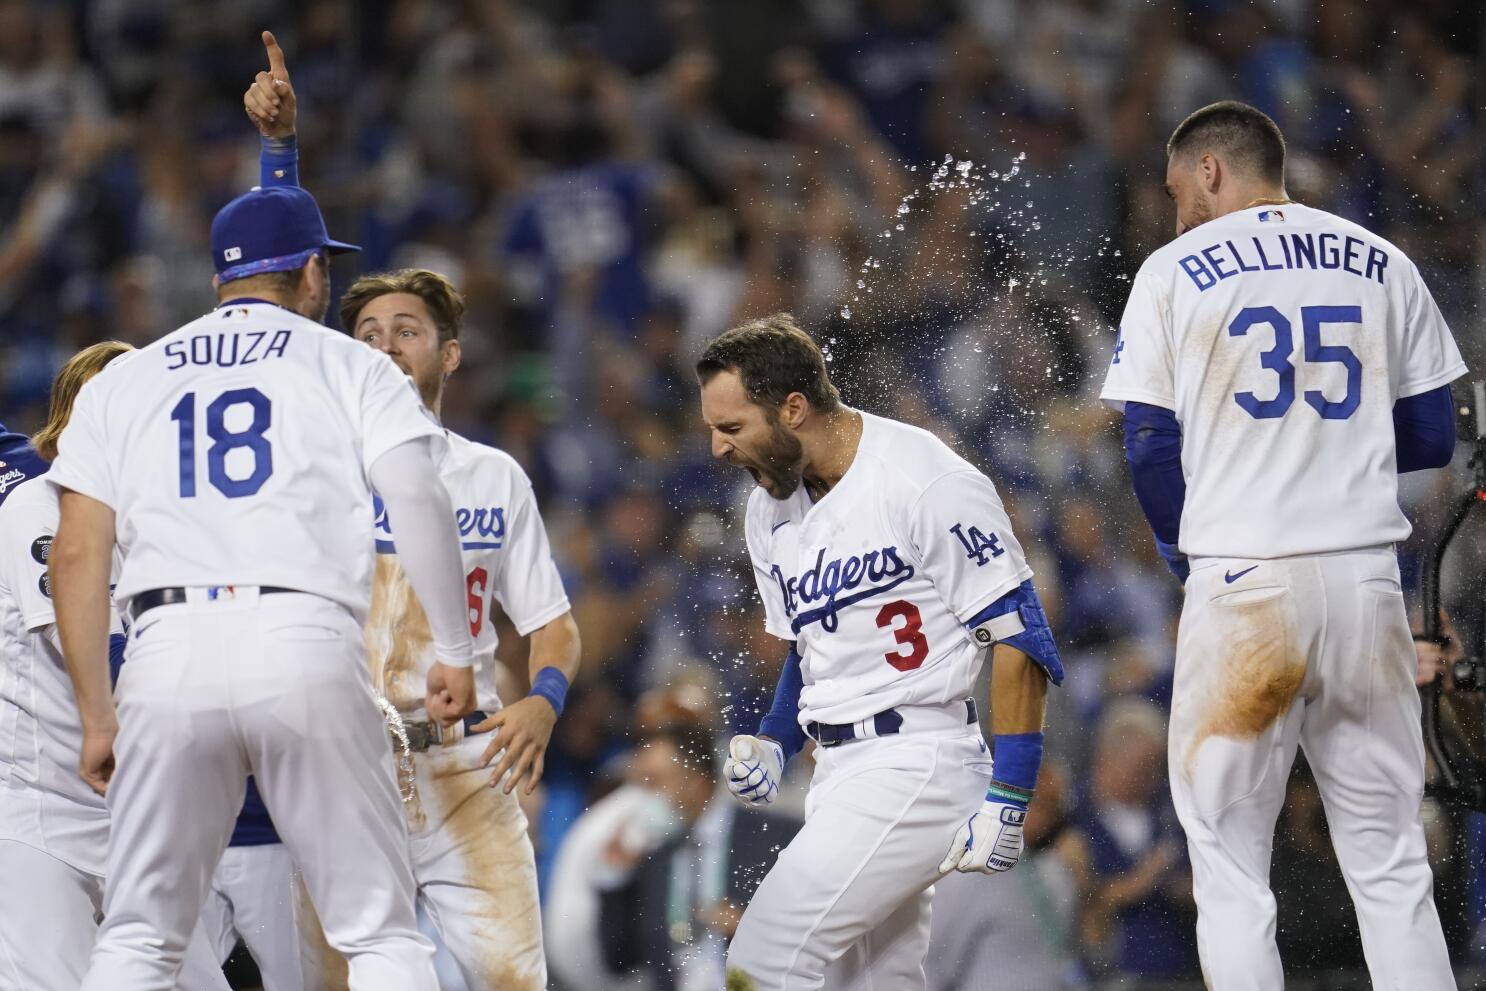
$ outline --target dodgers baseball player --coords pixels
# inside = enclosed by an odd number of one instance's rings
[[[809,735],[818,745],[804,828],[783,851],[748,906],[729,950],[729,985],[772,991],[833,987],[923,988],[932,884],[948,870],[995,872],[1011,869],[1020,857],[1022,823],[1041,759],[1046,685],[1062,679],[1062,667],[1021,549],[991,481],[924,430],[848,408],[830,382],[820,350],[789,316],[781,313],[728,331],[709,345],[696,366],[714,455],[748,471],[759,485],[749,498],[745,533],[770,633],[791,644],[774,705],[756,735],[733,738],[724,774],[727,785],[746,805],[772,802],[784,764]],[[980,729],[971,687],[988,651],[993,651],[991,694],[996,750],[994,768]]]
[[[36,437],[39,453],[25,447],[37,470],[29,481],[9,489],[0,510],[0,878],[0,991],[76,988],[82,980],[97,933],[104,892],[103,863],[110,825],[104,802],[76,774],[81,740],[77,710],[60,652],[47,565],[59,514],[57,492],[41,480],[82,384],[131,347],[114,341],[85,348],[66,363],[53,384],[49,420]],[[202,930],[197,929],[189,946],[176,988],[225,991],[227,984]],[[110,640],[111,666],[121,658],[124,636],[116,619]],[[18,435],[7,435],[7,459],[24,464],[12,453],[21,451]]]
[[[364,530],[373,484],[403,528],[403,564],[425,602],[438,658],[429,673],[428,703],[433,719],[451,725],[474,707],[472,650],[465,616],[455,599],[464,589],[451,505],[433,470],[446,442],[406,377],[390,362],[317,323],[329,296],[325,253],[350,248],[328,238],[314,199],[298,188],[245,193],[220,210],[211,226],[219,308],[127,356],[83,387],[48,480],[61,491],[61,520],[49,560],[64,655],[83,721],[80,773],[107,798],[112,820],[103,923],[83,991],[128,991],[169,987],[253,774],[321,916],[330,943],[349,959],[352,988],[433,991],[432,945],[416,931],[406,833],[385,729],[360,654],[374,555]],[[117,597],[133,620],[116,708],[107,686],[108,562],[116,542],[123,554]]]
[[[1207,982],[1218,991],[1282,987],[1269,869],[1274,829],[1297,744],[1304,747],[1324,801],[1333,842],[1355,906],[1374,988],[1454,988],[1419,819],[1425,767],[1412,646],[1393,545],[1411,533],[1396,497],[1398,472],[1448,464],[1455,445],[1449,383],[1466,371],[1455,343],[1417,269],[1397,247],[1353,223],[1287,199],[1283,182],[1284,141],[1274,122],[1252,107],[1227,101],[1200,109],[1180,124],[1168,145],[1167,189],[1176,202],[1178,238],[1149,256],[1134,279],[1102,397],[1124,413],[1127,451],[1137,492],[1164,556],[1185,581],[1169,738],[1169,773],[1174,802],[1187,836],[1198,908],[1197,938]]]
[[[524,779],[528,795],[540,780],[544,752],[579,662],[579,637],[528,478],[511,456],[445,430],[450,448],[437,469],[453,500],[463,555],[465,586],[462,602],[474,642],[480,711],[446,734],[427,721],[422,689],[433,658],[424,609],[408,584],[399,554],[400,521],[378,503],[374,522],[378,557],[367,643],[373,682],[399,714],[394,730],[412,751],[404,782],[418,899],[450,951],[471,991],[519,991],[546,987],[534,853],[514,790]],[[356,339],[384,353],[412,377],[428,407],[439,415],[446,380],[458,367],[464,302],[450,281],[428,270],[410,270],[363,277],[349,288],[340,302],[341,325]],[[263,180],[265,186],[297,183],[295,95],[282,52],[270,32],[263,34],[269,65],[244,95],[245,107],[264,137]],[[529,696],[503,709],[496,684],[494,604],[498,601],[521,635],[531,636]],[[500,755],[493,773],[482,770]]]

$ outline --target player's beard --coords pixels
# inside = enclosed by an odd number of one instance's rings
[[[752,467],[771,483],[763,487],[770,496],[778,500],[788,499],[799,487],[803,478],[803,448],[800,440],[775,417],[771,423],[771,431],[767,445],[762,449]]]

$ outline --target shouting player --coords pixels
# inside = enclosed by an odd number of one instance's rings
[[[1271,118],[1246,105],[1226,101],[1198,110],[1179,125],[1168,143],[1167,189],[1176,204],[1178,238],[1146,259],[1133,284],[1102,398],[1124,411],[1126,447],[1139,499],[1171,568],[1185,581],[1169,741],[1169,771],[1174,802],[1187,836],[1199,915],[1197,933],[1205,977],[1215,991],[1282,987],[1269,873],[1273,834],[1297,745],[1303,746],[1324,801],[1330,832],[1356,911],[1375,988],[1453,988],[1419,816],[1425,769],[1413,652],[1394,548],[1412,529],[1397,503],[1398,472],[1446,465],[1454,452],[1454,420],[1448,384],[1466,371],[1458,349],[1416,267],[1398,248],[1354,223],[1288,200],[1284,183],[1285,141]]]
[[[14,488],[0,509],[0,720],[8,729],[0,738],[0,878],[0,991],[75,988],[83,981],[102,909],[109,820],[104,801],[77,775],[81,738],[77,708],[62,658],[46,565],[59,516],[57,490],[38,479]],[[53,383],[48,421],[35,438],[39,476],[54,456],[80,387],[131,347],[116,341],[87,347],[67,362]],[[227,988],[223,973],[202,930],[196,931],[176,986],[184,991]],[[121,624],[112,623],[110,666],[117,676],[125,640]]]
[[[435,720],[455,724],[475,706],[471,639],[461,603],[464,587],[450,501],[435,472],[447,441],[406,377],[387,359],[320,325],[329,298],[326,252],[348,248],[328,238],[315,200],[298,188],[250,191],[221,208],[211,228],[219,307],[124,358],[82,388],[48,480],[61,491],[61,519],[49,559],[60,635],[83,726],[80,772],[108,800],[111,822],[103,921],[84,991],[123,991],[170,986],[252,775],[321,916],[329,942],[349,958],[352,988],[433,991],[432,945],[417,932],[406,827],[391,765],[392,751],[363,662],[362,625],[369,610],[373,551],[364,531],[374,488],[400,527],[400,559],[422,596],[439,660],[428,672],[429,709]],[[133,621],[116,709],[107,679],[109,564],[116,543],[124,554],[116,595]]]
[[[734,737],[725,771],[726,784],[746,805],[772,802],[784,767],[809,736],[818,745],[804,828],[782,852],[742,917],[728,955],[732,985],[769,991],[862,985],[905,991],[924,987],[931,886],[947,870],[998,872],[1013,868],[1022,853],[1022,823],[1040,765],[1047,681],[1061,682],[1061,663],[1020,547],[992,482],[928,432],[843,405],[817,344],[783,313],[731,329],[709,344],[697,365],[703,413],[715,456],[748,471],[758,484],[748,503],[745,534],[770,632],[791,645],[773,705],[756,736]],[[972,689],[988,650],[992,657],[991,700],[994,770],[981,734]]]
[[[437,468],[451,495],[462,544],[469,631],[474,638],[480,709],[450,734],[427,721],[422,690],[428,666],[434,661],[425,614],[399,563],[400,519],[379,507],[375,522],[378,563],[367,640],[374,683],[399,713],[398,733],[408,737],[412,768],[405,785],[418,896],[473,991],[521,991],[546,988],[534,853],[514,790],[523,783],[529,795],[542,776],[544,755],[579,659],[579,637],[529,480],[510,455],[445,430],[450,449]],[[386,354],[413,379],[428,407],[439,415],[446,379],[460,366],[463,299],[448,279],[424,269],[362,277],[347,290],[340,303],[341,326],[358,340]],[[264,138],[264,186],[297,183],[295,96],[282,52],[271,34],[264,32],[269,65],[244,95],[245,107]],[[494,603],[498,602],[530,647],[531,694],[503,709],[496,687]],[[482,770],[501,754],[493,773]]]

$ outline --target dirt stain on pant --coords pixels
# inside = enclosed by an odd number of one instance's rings
[[[464,972],[472,991],[539,991],[547,986],[534,858],[525,818],[515,796],[489,787],[486,769],[472,766],[471,747],[447,747],[426,755],[426,775],[420,775],[420,786],[428,796],[431,822],[436,819],[450,851],[432,877],[420,872],[419,881],[429,898],[435,890],[449,895],[449,902],[440,913],[446,944]]]
[[[410,711],[422,705],[426,688],[420,673],[422,660],[431,651],[433,639],[428,619],[396,557],[392,555],[377,554],[372,603],[365,631],[365,640],[373,685],[401,711]]]
[[[1189,775],[1200,745],[1212,736],[1236,739],[1252,739],[1264,732],[1288,711],[1303,683],[1307,669],[1305,658],[1296,652],[1284,598],[1276,597],[1225,607],[1222,611],[1230,614],[1233,622],[1227,625],[1225,648],[1221,671],[1207,694],[1210,699],[1205,713],[1189,744],[1183,761]]]

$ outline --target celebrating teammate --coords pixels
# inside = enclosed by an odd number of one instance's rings
[[[779,857],[744,913],[729,951],[729,981],[759,991],[857,985],[907,990],[924,987],[931,886],[947,870],[994,872],[1009,870],[1021,856],[1022,823],[1040,765],[1047,680],[1062,681],[1061,663],[1020,547],[991,480],[923,430],[846,407],[830,381],[820,349],[786,314],[735,327],[709,344],[697,365],[703,413],[715,456],[748,471],[758,484],[748,503],[745,534],[770,632],[791,645],[774,703],[756,736],[735,736],[725,770],[726,785],[747,805],[773,802],[783,767],[809,736],[819,745],[804,827]],[[995,751],[994,775],[970,694],[989,647],[992,658],[991,703]]]
[[[365,531],[373,484],[400,527],[400,559],[425,603],[437,657],[428,677],[429,712],[443,724],[456,723],[475,703],[471,640],[461,603],[464,585],[449,499],[434,470],[445,449],[443,433],[394,364],[320,325],[329,298],[326,252],[352,249],[329,238],[314,199],[298,188],[249,191],[218,211],[211,233],[219,306],[119,362],[82,388],[48,480],[61,491],[61,520],[49,560],[60,634],[83,725],[80,772],[107,799],[112,818],[103,922],[83,991],[124,991],[170,985],[252,774],[317,907],[330,943],[349,959],[352,988],[434,990],[431,944],[416,931],[406,827],[390,766],[391,749],[363,663],[361,623],[368,613],[373,556]],[[109,563],[116,543],[124,554],[116,596],[133,620],[116,710],[108,682]]]
[[[77,987],[82,982],[98,929],[96,918],[102,910],[109,817],[103,800],[77,774],[82,732],[61,652],[46,565],[59,516],[57,490],[36,478],[13,489],[0,509],[0,651],[8,673],[0,682],[0,719],[9,729],[0,738],[0,779],[6,787],[0,806],[0,913],[0,991]],[[120,342],[104,342],[84,349],[66,363],[53,383],[48,421],[35,439],[40,476],[56,453],[56,441],[68,422],[80,386],[132,348]],[[183,991],[227,988],[221,969],[203,933],[198,930],[189,946],[177,985]],[[115,617],[110,638],[110,667],[118,671],[125,637]]]
[[[1209,986],[1218,990],[1279,988],[1284,982],[1275,939],[1276,907],[1268,882],[1274,828],[1297,745],[1303,746],[1326,806],[1331,835],[1354,902],[1374,987],[1453,988],[1419,817],[1425,765],[1413,655],[1393,545],[1411,533],[1396,498],[1398,473],[1448,464],[1454,450],[1454,422],[1448,384],[1466,371],[1457,347],[1416,267],[1398,248],[1353,223],[1289,200],[1284,189],[1284,140],[1274,121],[1250,106],[1226,101],[1198,110],[1177,127],[1168,145],[1167,189],[1176,204],[1178,237],[1144,262],[1132,286],[1102,397],[1124,412],[1126,447],[1139,499],[1171,568],[1185,581],[1169,742],[1171,787],[1192,860],[1199,949]]]
[[[399,561],[401,518],[379,509],[375,522],[378,561],[367,640],[374,682],[399,713],[398,732],[406,734],[413,753],[408,805],[417,891],[472,991],[521,991],[546,987],[534,853],[514,791],[523,781],[529,794],[541,778],[545,750],[578,664],[579,637],[529,481],[509,454],[445,431],[451,449],[437,468],[452,497],[462,543],[469,627],[474,638],[480,709],[450,734],[427,722],[422,693],[423,676],[433,660],[420,596],[414,597]],[[341,326],[356,339],[386,354],[412,378],[435,417],[441,411],[445,381],[459,366],[464,302],[450,281],[428,270],[408,270],[360,278],[340,301]],[[264,137],[263,182],[265,186],[297,183],[296,100],[282,52],[270,33],[263,34],[270,64],[244,95],[245,107]],[[531,694],[503,709],[497,692],[493,606],[498,601],[521,635],[530,635]],[[493,773],[482,770],[501,755]]]

